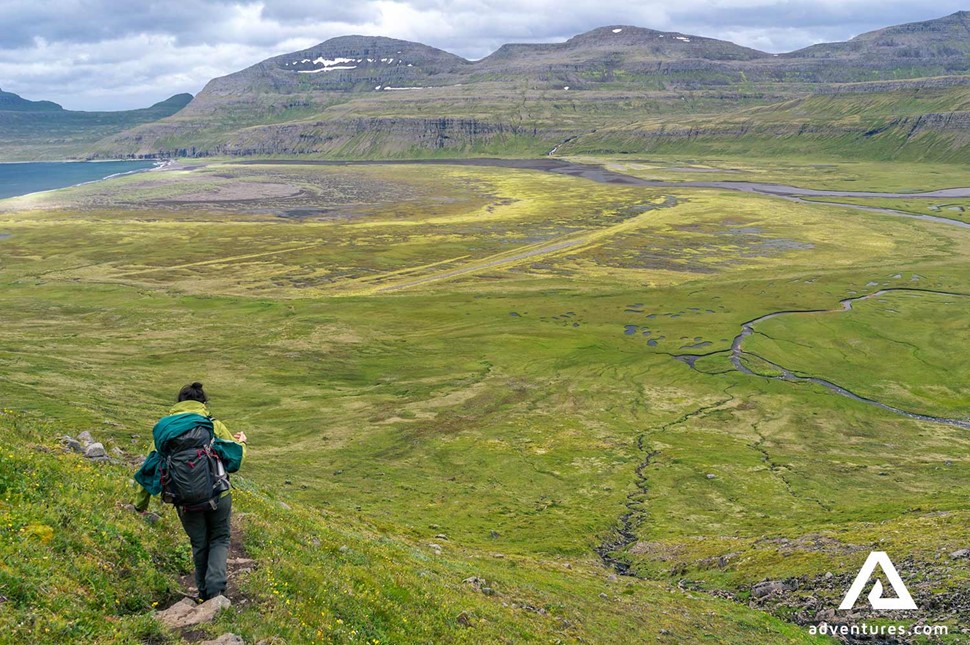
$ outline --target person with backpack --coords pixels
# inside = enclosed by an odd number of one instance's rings
[[[153,449],[133,478],[139,485],[134,504],[135,511],[145,513],[152,495],[161,495],[162,501],[174,504],[192,547],[196,583],[200,603],[223,594],[227,584],[227,561],[230,543],[231,492],[228,473],[237,471],[245,455],[247,438],[243,431],[232,435],[223,422],[210,417],[207,406],[208,399],[200,382],[195,382],[180,389],[176,405],[153,427]]]

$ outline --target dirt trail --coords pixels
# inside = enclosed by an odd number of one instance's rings
[[[319,247],[319,244],[302,245],[302,246],[236,256],[223,257],[184,264],[142,269],[121,273],[116,276],[122,278],[149,273],[174,270],[218,264],[235,262],[292,252],[311,249]]]
[[[642,211],[616,224],[600,229],[594,229],[521,247],[512,251],[507,251],[470,262],[463,266],[450,268],[420,276],[407,275],[411,270],[401,270],[381,275],[368,277],[365,282],[359,281],[360,288],[350,291],[354,295],[364,295],[397,291],[432,282],[450,279],[462,275],[515,264],[534,257],[554,255],[569,250],[592,246],[611,236],[636,228],[648,222],[650,213],[654,210],[673,207],[678,201],[669,195],[663,202],[646,205]],[[380,281],[391,276],[405,276],[401,281],[389,283]],[[425,267],[439,266],[439,262]]]
[[[512,264],[536,256],[550,254],[586,243],[586,239],[581,238],[551,243],[525,251],[502,257],[492,256],[481,261],[464,267],[449,270],[400,283],[377,288],[375,292],[385,292],[396,291],[435,281],[444,280],[464,274]]]
[[[240,590],[237,584],[238,576],[243,575],[255,569],[258,565],[255,560],[250,558],[241,542],[241,534],[242,530],[236,514],[234,513],[231,520],[232,525],[230,547],[228,558],[228,571],[227,588],[224,595],[231,600],[234,606],[249,604],[252,600]],[[194,571],[180,577],[180,582],[186,597],[197,598],[198,591],[195,585]]]
[[[223,595],[227,597],[235,608],[243,607],[253,601],[237,585],[238,577],[247,573],[258,567],[258,563],[249,557],[240,539],[242,529],[239,524],[238,516],[234,514],[231,519],[232,525],[230,547],[227,563],[228,567],[227,589]],[[206,629],[201,626],[195,626],[188,628],[183,628],[180,632],[182,640],[192,643],[200,642],[211,638]],[[193,599],[197,598],[198,591],[195,585],[194,571],[179,577],[184,596]]]

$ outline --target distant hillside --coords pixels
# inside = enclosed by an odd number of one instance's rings
[[[847,42],[818,45],[786,54],[771,54],[710,38],[623,25],[601,27],[555,44],[505,44],[487,58],[472,62],[427,45],[380,37],[345,36],[266,61],[210,82],[184,109],[172,116],[109,136],[85,151],[95,157],[133,156],[146,157],[234,155],[310,155],[340,158],[364,158],[481,155],[537,156],[565,142],[583,138],[600,146],[615,139],[589,135],[654,120],[681,123],[692,120],[758,123],[762,115],[747,110],[821,94],[876,94],[894,91],[894,87],[913,89],[963,85],[970,77],[970,44],[967,11],[935,20],[891,27],[860,35]],[[943,109],[919,121],[925,133],[960,122],[960,109]],[[855,107],[867,113],[867,99],[855,97]],[[946,138],[948,145],[961,145],[959,136]],[[868,154],[868,144],[847,153]],[[947,148],[938,152],[948,157],[960,157]],[[922,137],[903,146],[930,142]],[[815,138],[825,139],[824,127]]]
[[[148,108],[113,112],[90,112],[65,110],[58,104],[48,101],[28,101],[15,94],[0,91],[0,160],[7,161],[57,159],[86,156],[86,152],[94,143],[103,138],[146,123],[154,122],[174,114],[187,105],[192,99],[191,94],[178,94]]]
[[[970,77],[963,85],[922,87],[891,83],[881,88],[874,84],[800,98],[723,115],[690,116],[671,119],[647,119],[636,123],[602,129],[580,136],[560,147],[561,154],[621,154],[654,153],[705,156],[710,155],[750,154],[753,149],[763,156],[795,156],[818,155],[832,157],[967,163],[970,158]]]
[[[908,61],[939,61],[944,65],[951,66],[951,71],[967,70],[966,56],[970,53],[970,11],[961,11],[939,19],[893,26],[865,33],[845,42],[818,44],[783,56],[789,58],[801,59],[808,58],[839,58]]]
[[[0,89],[0,111],[36,112],[41,111],[47,112],[52,111],[63,111],[63,109],[59,104],[48,101],[33,101],[25,99],[16,94],[7,92]]]

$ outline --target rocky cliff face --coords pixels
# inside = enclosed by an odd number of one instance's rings
[[[692,154],[758,149],[762,154],[802,154],[807,151],[825,155],[879,159],[918,159],[966,163],[970,152],[970,83],[946,84],[942,80],[933,88],[915,86],[913,81],[845,87],[838,91],[715,117],[703,116],[674,119],[667,121],[656,119],[639,123],[607,128],[578,136],[561,148],[561,154],[656,152],[674,152]],[[933,111],[944,106],[947,111]]]
[[[389,118],[364,118],[265,125],[248,128],[227,134],[224,141],[208,146],[157,145],[162,136],[149,139],[149,146],[144,139],[115,139],[115,145],[127,146],[131,156],[153,158],[219,156],[307,155],[354,158],[372,158],[410,156],[431,156],[442,153],[459,155],[493,147],[525,146],[537,154],[543,153],[570,134],[567,130],[533,128],[511,124],[491,122],[472,118],[449,118],[421,119],[393,117]]]

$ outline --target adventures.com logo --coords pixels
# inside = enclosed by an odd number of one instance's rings
[[[873,610],[917,610],[918,608],[894,565],[886,552],[873,551],[869,555],[839,606],[839,610],[850,610],[854,608],[861,595],[878,567],[887,580],[895,596],[883,596],[884,588],[881,580],[877,578],[866,598]],[[809,632],[813,635],[846,636],[948,636],[948,627],[944,625],[913,625],[913,626],[863,623],[855,624],[831,624],[823,622],[809,627]]]

